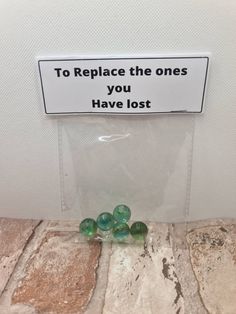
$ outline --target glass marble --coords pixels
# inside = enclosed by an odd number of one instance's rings
[[[145,223],[141,222],[137,222],[133,223],[130,229],[130,232],[132,236],[135,240],[144,240],[147,235],[148,231],[147,225]]]
[[[100,214],[97,219],[97,225],[99,228],[100,229],[104,231],[107,231],[113,228],[114,224],[114,218],[112,214],[107,212],[104,212]]]
[[[116,206],[113,212],[114,219],[118,222],[123,223],[124,223],[128,222],[131,216],[131,212],[130,208],[125,205],[121,204],[121,205]]]
[[[113,237],[119,241],[121,241],[128,237],[130,233],[130,230],[128,224],[124,223],[116,223],[113,228],[112,233],[113,233]]]
[[[83,220],[80,224],[80,231],[83,235],[88,236],[90,237],[95,235],[97,231],[97,224],[95,220],[90,218],[87,218]]]

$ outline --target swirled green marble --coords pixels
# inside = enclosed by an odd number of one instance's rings
[[[142,222],[137,222],[133,223],[130,229],[130,232],[132,236],[135,240],[144,240],[146,237],[148,232],[148,228],[146,224]]]
[[[122,204],[115,207],[113,213],[114,218],[117,222],[124,223],[128,222],[131,216],[131,212],[130,208],[125,205]]]
[[[107,231],[113,228],[114,224],[114,218],[112,214],[107,212],[104,212],[100,214],[97,219],[97,224],[98,228],[104,231]]]
[[[84,219],[80,224],[80,226],[79,228],[81,233],[86,236],[90,237],[95,235],[97,230],[97,224],[95,220],[90,218],[88,218]]]
[[[113,237],[119,241],[121,241],[125,239],[129,236],[130,232],[130,230],[128,224],[124,223],[116,223],[114,226],[112,231]]]

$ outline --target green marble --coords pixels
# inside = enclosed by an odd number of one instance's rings
[[[112,233],[113,233],[113,237],[119,241],[121,241],[128,237],[130,233],[130,230],[128,224],[124,223],[116,223],[113,228]]]
[[[130,229],[130,232],[132,236],[135,240],[144,240],[147,235],[148,231],[147,225],[145,223],[141,222],[137,222],[133,223]]]
[[[113,228],[114,224],[114,218],[112,214],[107,212],[104,212],[100,214],[97,219],[97,224],[99,228],[100,229],[104,231],[107,231]]]
[[[130,208],[125,205],[121,204],[121,205],[116,206],[113,212],[114,219],[118,222],[123,223],[124,223],[128,222],[131,216],[131,212]]]
[[[97,230],[97,224],[95,220],[90,218],[87,218],[85,219],[81,222],[79,227],[80,231],[83,235],[88,236],[90,237],[95,235]]]

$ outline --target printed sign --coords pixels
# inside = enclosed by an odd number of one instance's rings
[[[166,113],[201,113],[203,110],[203,105],[206,86],[209,58],[208,56],[192,57],[170,57],[124,58],[103,58],[73,59],[69,58],[61,59],[39,59],[38,63],[45,114],[77,114],[81,113],[112,114],[143,114]]]

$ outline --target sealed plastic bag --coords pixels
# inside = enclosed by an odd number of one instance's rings
[[[132,209],[133,219],[137,220],[169,222],[185,221],[188,214],[188,202],[190,187],[190,181],[192,157],[192,145],[194,126],[194,117],[190,115],[118,116],[84,116],[66,117],[59,119],[59,142],[61,173],[62,211],[71,211],[71,218],[95,217],[102,211],[112,211],[117,204],[126,204]]]

